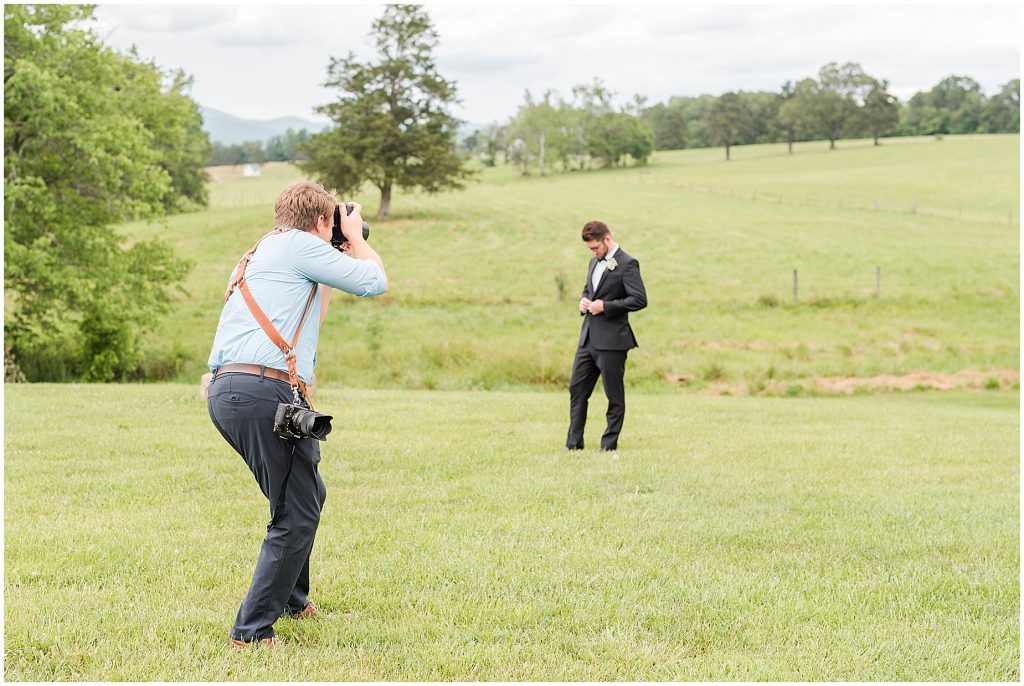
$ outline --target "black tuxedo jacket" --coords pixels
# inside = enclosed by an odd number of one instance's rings
[[[613,257],[618,264],[612,271],[606,267],[595,292],[592,286],[592,276],[599,259],[595,257],[591,259],[582,296],[594,300],[603,300],[604,312],[598,315],[583,313],[584,319],[579,340],[580,348],[589,343],[592,348],[599,350],[628,350],[639,346],[628,322],[628,313],[646,308],[647,303],[646,292],[640,272],[639,262],[619,247]]]

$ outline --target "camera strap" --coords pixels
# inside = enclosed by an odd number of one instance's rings
[[[290,229],[277,228],[264,236],[248,251],[241,257],[233,279],[225,294],[225,304],[237,286],[249,309],[259,325],[277,347],[284,353],[295,404],[300,404],[300,393],[307,400],[307,404],[312,408],[305,385],[297,374],[297,362],[295,350],[303,324],[314,300],[319,285],[314,282],[291,344],[286,341],[256,302],[245,281],[245,269],[261,241],[270,236],[286,232]]]

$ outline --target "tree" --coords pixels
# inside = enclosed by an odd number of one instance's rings
[[[869,79],[857,63],[848,63],[841,66],[830,62],[819,70],[818,89],[813,99],[810,114],[817,133],[828,139],[830,144],[829,149],[835,150],[835,141],[845,135],[850,135],[856,131],[857,125],[861,123],[857,117],[858,108],[869,85]]]
[[[546,92],[542,100],[535,102],[527,90],[524,95],[524,104],[520,106],[518,113],[509,124],[509,130],[513,138],[521,140],[529,152],[529,159],[537,159],[539,172],[542,177],[546,172],[546,164],[554,160],[561,161],[565,166],[572,151],[572,142],[573,116],[572,112],[553,91]],[[528,168],[523,168],[523,174],[528,173]]]
[[[600,78],[596,78],[589,84],[578,84],[572,88],[569,107],[572,111],[572,125],[571,146],[580,170],[590,166],[596,158],[608,162],[605,154],[612,155],[611,146],[600,140],[605,135],[603,131],[610,130],[600,121],[601,117],[614,112],[613,103],[614,93],[605,87]]]
[[[973,133],[979,129],[984,108],[984,95],[978,82],[966,76],[950,76],[940,82],[932,91],[932,106],[949,112],[944,133]]]
[[[691,148],[709,147],[713,144],[706,129],[707,114],[717,97],[705,94],[695,98],[691,97],[670,97],[668,104],[670,108],[675,108],[680,111],[686,124],[686,147]]]
[[[649,124],[637,116],[624,112],[619,114],[619,129],[618,133],[619,149],[623,157],[629,156],[636,164],[645,164],[654,150],[654,135]]]
[[[513,138],[508,145],[506,153],[508,161],[520,168],[520,173],[524,176],[529,174],[528,168],[531,160],[527,144],[522,138]]]
[[[616,110],[613,104],[615,93],[607,89],[600,79],[595,78],[591,85],[581,84],[573,88],[573,105],[577,148],[580,159],[600,160],[606,167],[627,162],[627,157],[640,164],[644,164],[654,149],[654,136],[649,123],[642,119],[644,100],[641,96],[634,96],[633,102]]]
[[[169,299],[169,288],[182,280],[189,265],[175,257],[171,246],[149,235],[129,247],[109,225],[126,219],[159,216],[185,199],[200,203],[204,197],[193,188],[203,171],[193,166],[200,144],[185,151],[168,151],[165,140],[194,144],[194,103],[183,102],[185,82],[176,78],[168,90],[155,87],[163,80],[157,67],[107,49],[87,26],[92,17],[92,7],[61,5],[5,5],[4,12],[5,179],[4,282],[9,299],[5,315],[5,340],[29,380],[64,380],[75,377],[102,382],[127,376],[137,364],[136,338],[140,330],[152,324]]]
[[[879,145],[879,136],[894,129],[899,124],[900,116],[898,99],[887,91],[889,84],[887,80],[870,79],[870,88],[866,95],[860,111],[862,124],[862,128],[870,133],[873,137],[875,146]]]
[[[131,96],[131,110],[151,134],[152,142],[159,152],[161,168],[171,177],[172,192],[165,196],[164,205],[169,213],[204,207],[208,204],[207,183],[209,179],[204,167],[211,153],[208,134],[202,130],[202,120],[198,103],[187,94],[194,80],[179,69],[165,76],[153,62],[138,67],[130,66],[129,78],[132,85],[126,94]],[[137,56],[133,49],[130,62],[137,61]]]
[[[587,121],[584,134],[587,141],[587,152],[593,158],[599,160],[606,166],[613,166],[626,161],[627,156],[641,164],[645,163],[654,148],[654,138],[648,124],[637,117],[625,112],[606,112],[590,117]]]
[[[643,99],[638,97],[617,111],[612,104],[614,94],[604,88],[599,79],[590,84],[576,85],[572,91],[572,100],[566,101],[555,91],[548,91],[541,100],[535,101],[527,90],[517,115],[508,124],[508,136],[512,141],[508,147],[508,159],[519,166],[523,174],[527,175],[534,160],[542,176],[558,162],[563,170],[568,170],[574,157],[580,169],[596,160],[607,166],[627,163],[629,159],[640,164],[645,163],[653,150],[653,134],[647,121],[642,118]]]
[[[961,109],[972,100],[972,96],[980,96],[982,92],[980,84],[972,78],[965,76],[950,75],[932,88],[929,94],[929,104],[939,109],[955,112]]]
[[[724,94],[717,99],[708,112],[705,125],[711,140],[717,144],[725,146],[726,160],[730,160],[730,147],[742,141],[743,137],[748,135],[752,127],[752,121],[749,113],[736,93],[729,92]]]
[[[379,57],[378,62],[358,63],[353,52],[343,59],[331,58],[326,86],[341,91],[336,101],[316,108],[337,124],[332,130],[313,136],[302,148],[310,159],[299,166],[343,193],[352,193],[367,180],[380,190],[379,219],[388,218],[394,186],[431,192],[461,188],[472,173],[465,168],[454,143],[459,121],[447,111],[456,101],[456,86],[438,74],[432,54],[439,39],[424,8],[414,5],[390,5],[371,27]]]
[[[494,167],[496,164],[498,150],[504,151],[507,147],[507,127],[492,123],[482,131],[481,146],[481,159],[485,166]]]
[[[974,133],[981,127],[985,112],[984,96],[978,83],[969,77],[952,75],[943,80],[929,91],[916,93],[910,100],[903,121],[903,132],[910,134],[955,134]]]
[[[817,92],[817,83],[812,79],[804,79],[795,84],[788,82],[782,87],[782,101],[776,121],[776,127],[783,134],[788,145],[788,154],[793,155],[793,144],[796,140],[809,134],[814,129],[813,114],[813,102]]]
[[[284,134],[271,137],[266,144],[265,151],[260,151],[267,161],[289,161],[307,158],[299,149],[300,145],[309,140],[311,134],[304,128],[297,132],[289,127]]]
[[[645,109],[643,117],[650,125],[654,134],[655,150],[673,150],[685,148],[687,143],[687,124],[682,111],[680,108],[659,103],[653,107]]]
[[[213,142],[208,166],[237,165],[242,163],[242,153],[240,145],[225,145],[218,142]]]
[[[503,149],[504,129],[495,123],[491,123],[483,128],[476,130],[464,139],[462,145],[468,156],[481,162],[487,167],[495,167],[498,149]]]
[[[262,143],[258,141],[247,141],[239,145],[241,148],[241,156],[244,163],[248,163],[260,165],[266,162],[266,155]]]
[[[900,130],[905,135],[931,135],[946,132],[946,114],[930,104],[930,94],[925,92],[917,92],[909,101],[907,107],[901,111],[901,121]]]
[[[1005,84],[999,93],[989,100],[986,104],[982,119],[982,130],[987,133],[1020,133],[1020,79],[1014,79]]]
[[[782,102],[782,96],[778,93],[763,91],[740,91],[737,95],[750,116],[750,127],[746,135],[740,142],[752,144],[774,142],[776,133],[775,128],[778,115]]]

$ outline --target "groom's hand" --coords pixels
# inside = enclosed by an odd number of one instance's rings
[[[598,315],[604,313],[604,304],[602,300],[594,300],[589,303],[588,310],[591,315]]]
[[[579,303],[579,308],[582,313],[586,313],[591,303],[591,300],[585,297],[582,297]]]

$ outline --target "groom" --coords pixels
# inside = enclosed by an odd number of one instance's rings
[[[628,351],[638,345],[628,321],[628,312],[642,310],[647,304],[646,293],[637,260],[624,252],[614,241],[607,225],[599,221],[590,221],[582,229],[582,239],[595,257],[590,261],[587,278],[579,305],[583,321],[570,384],[570,423],[566,445],[566,449],[583,449],[588,400],[600,375],[608,401],[607,428],[601,439],[601,450],[616,450],[625,414],[624,379],[625,364]]]

